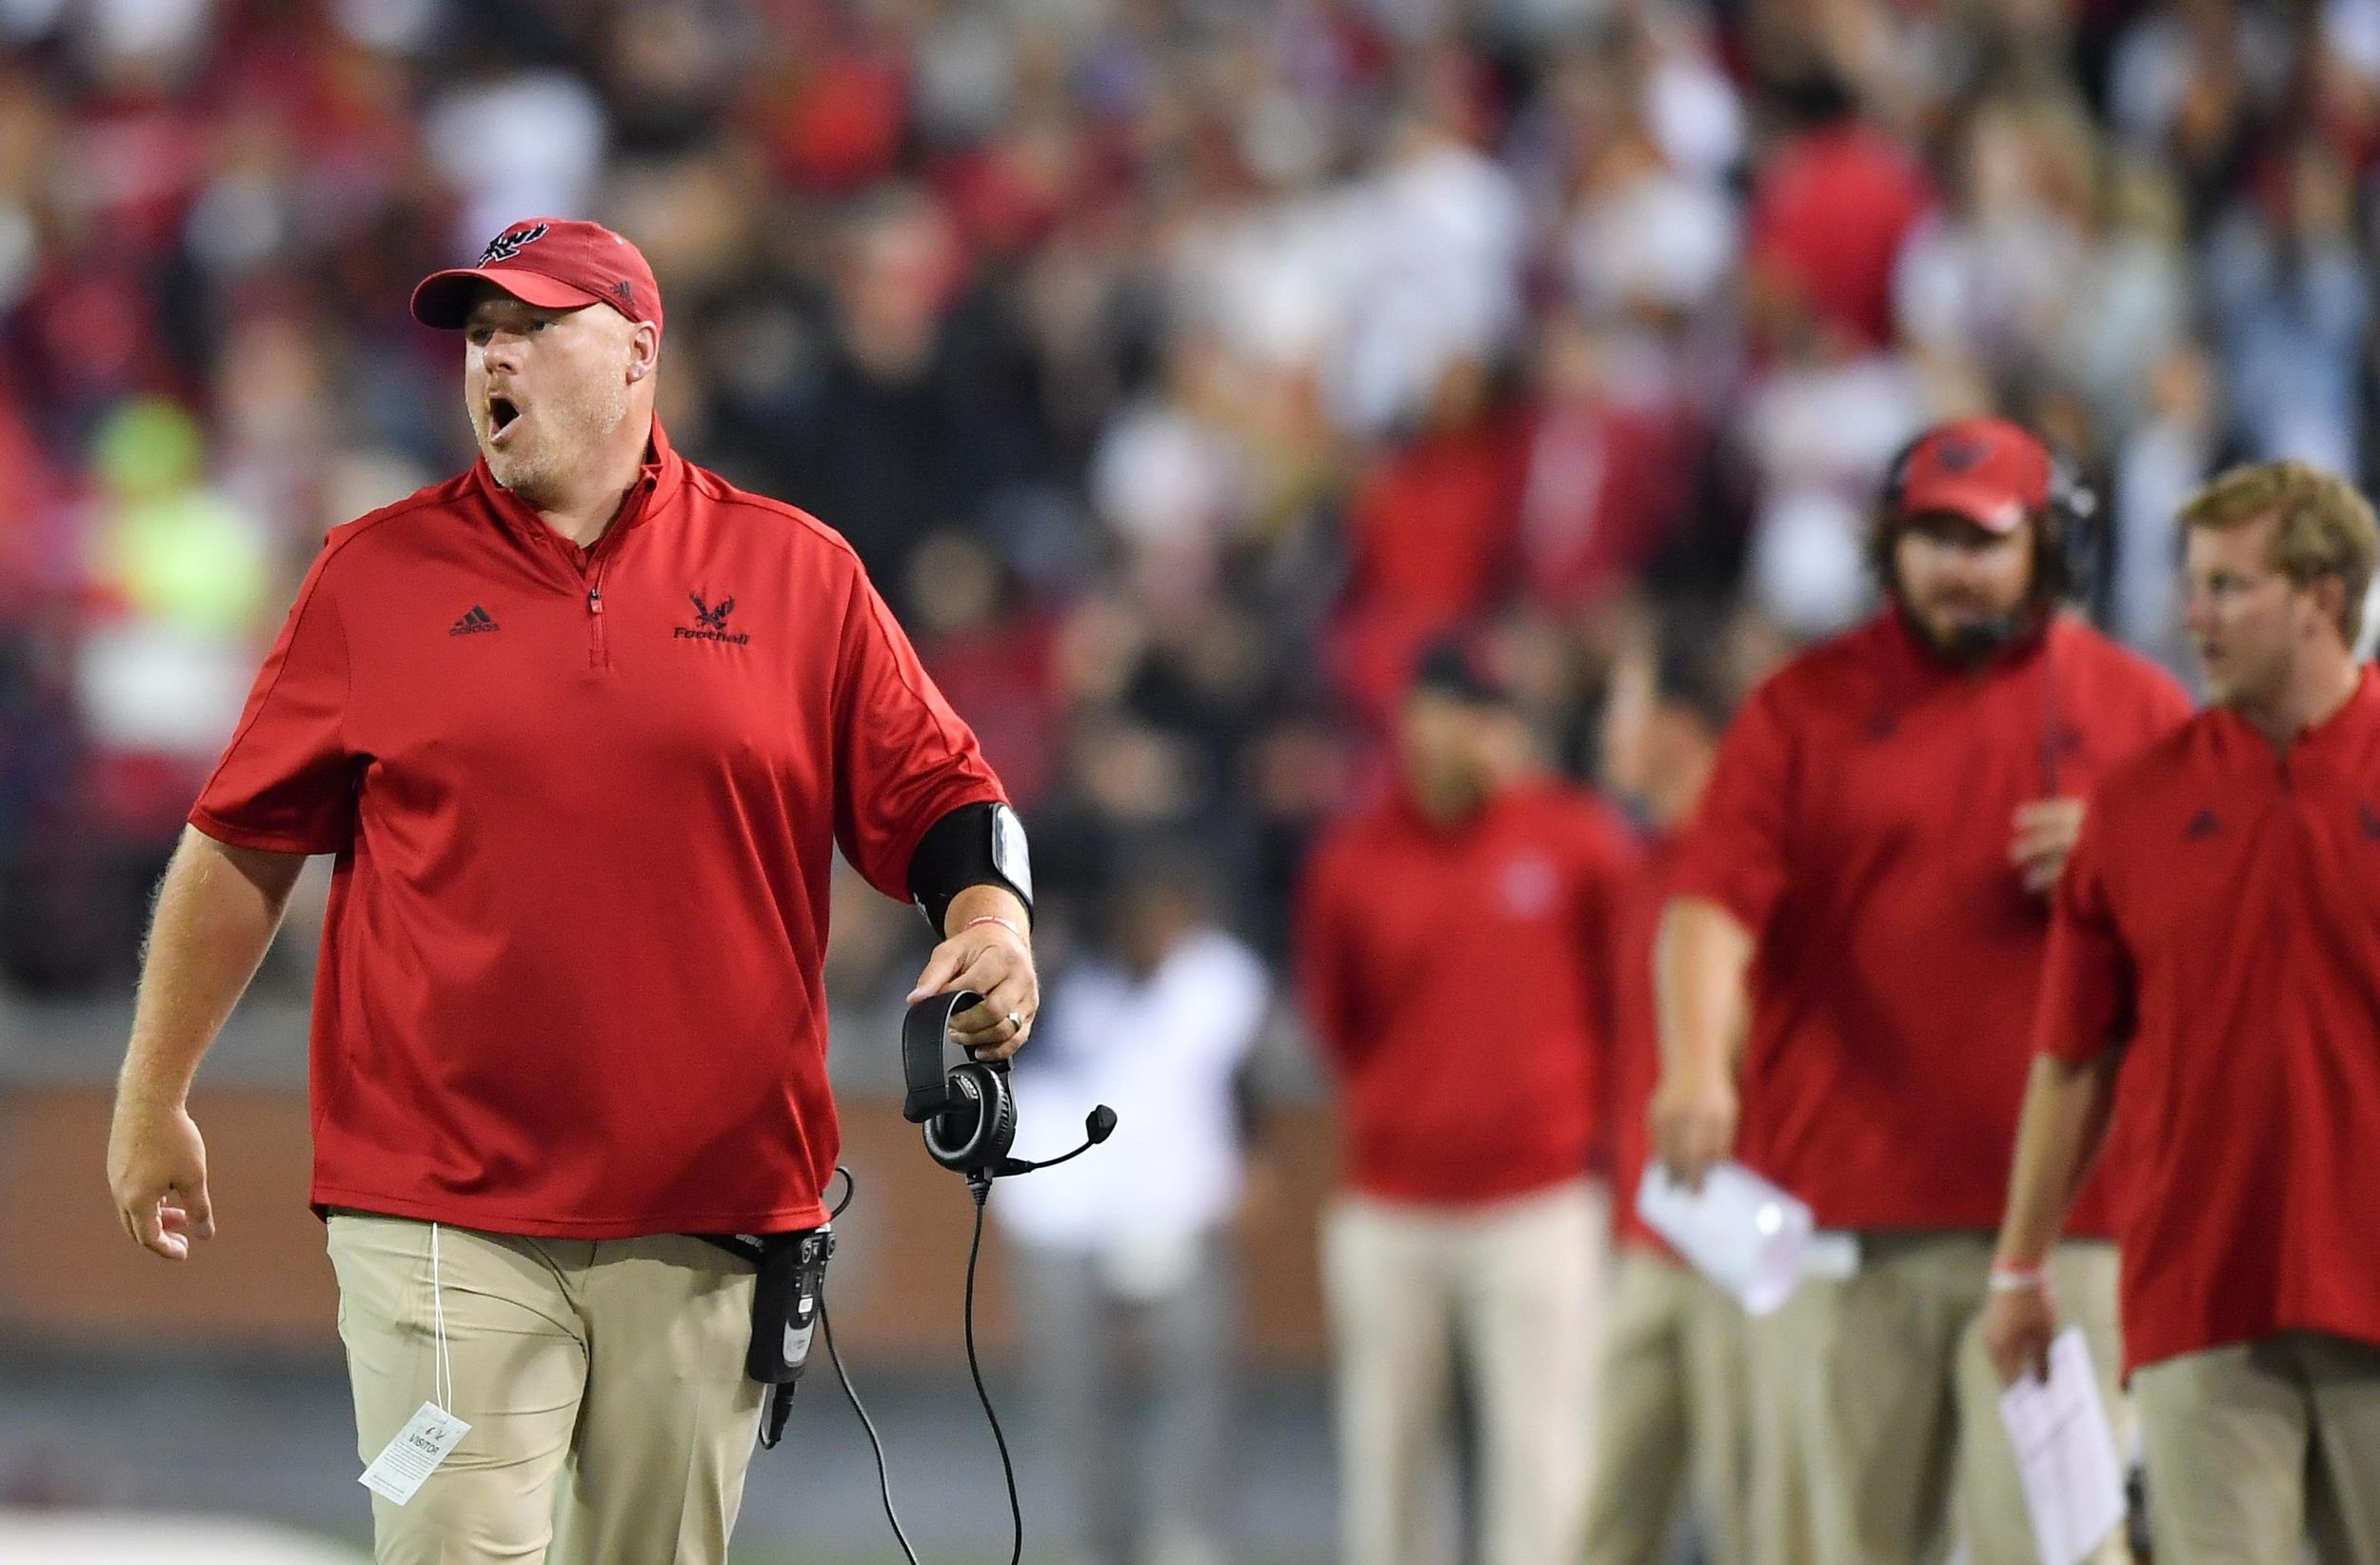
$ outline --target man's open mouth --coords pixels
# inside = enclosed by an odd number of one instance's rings
[[[520,406],[507,396],[499,394],[490,396],[487,403],[487,435],[491,443],[501,441],[518,422],[521,416]]]

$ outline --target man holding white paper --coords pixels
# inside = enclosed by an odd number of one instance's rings
[[[2309,1540],[2322,1565],[2380,1563],[2380,1261],[2371,1223],[2380,1207],[2380,677],[2353,658],[2380,541],[2370,505],[2344,480],[2296,462],[2235,469],[2185,504],[2187,624],[2204,662],[2213,705],[2103,782],[2058,893],[2033,1063],[1985,1337],[2005,1378],[2040,1371],[2068,1300],[2041,1266],[2102,1143],[2125,1186],[2123,1324],[2146,1452],[2150,1521],[2158,1565],[2296,1565]]]
[[[2043,900],[2081,821],[2080,794],[2112,764],[2186,718],[2188,700],[2168,676],[2058,611],[2090,505],[2035,435],[2004,420],[1976,418],[1931,429],[1894,462],[1880,505],[1874,561],[1891,602],[1874,621],[1804,655],[1755,692],[1732,725],[1684,851],[1656,957],[1665,1062],[1652,1115],[1658,1154],[1674,1174],[1694,1180],[1731,1153],[1811,1205],[1826,1255],[1855,1257],[1755,1324],[1755,1536],[1777,1537],[1792,1496],[1783,1453],[1797,1456],[1822,1565],[1906,1565],[1938,1556],[1956,1526],[1978,1565],[2033,1565],[2036,1555],[1979,1332],[1991,1242],[2019,1099],[2048,921]],[[2067,1246],[2054,1263],[2102,1361],[2114,1360],[2114,1256],[2104,1241]],[[2103,1238],[2104,1213],[2089,1210],[2079,1233]]]

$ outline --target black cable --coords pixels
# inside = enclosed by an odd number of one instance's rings
[[[967,1267],[964,1304],[964,1334],[967,1358],[975,1388],[995,1437],[1001,1458],[1012,1517],[1012,1552],[1008,1565],[1020,1565],[1021,1555],[1021,1512],[1013,1462],[1009,1449],[982,1377],[976,1347],[974,1301],[978,1261],[984,1226],[985,1202],[991,1181],[986,1179],[968,1181],[975,1207],[974,1230]]]
[[[880,1495],[889,1523],[908,1565],[921,1564],[899,1518],[890,1489],[886,1455],[878,1431],[860,1399],[837,1350],[827,1309],[823,1298],[820,1306],[820,1322],[831,1361],[846,1399],[864,1427],[873,1454],[880,1483]]]
[[[989,1181],[969,1181],[975,1207],[975,1219],[967,1265],[963,1303],[964,1342],[971,1378],[998,1446],[1012,1519],[1012,1550],[1009,1565],[1021,1565],[1022,1528],[1021,1503],[1011,1454],[982,1377],[975,1337],[975,1294]],[[899,1518],[890,1489],[886,1454],[879,1432],[861,1400],[838,1351],[826,1304],[822,1294],[818,1317],[829,1357],[844,1397],[863,1426],[874,1456],[883,1507],[907,1565],[920,1565],[919,1558]],[[837,1166],[847,1186],[843,1201],[834,1207],[829,1217],[839,1217],[856,1196],[856,1182],[848,1168]]]

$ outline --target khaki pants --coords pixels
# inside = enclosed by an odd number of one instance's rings
[[[1713,1565],[1747,1565],[1750,1442],[1746,1317],[1735,1301],[1693,1270],[1642,1247],[1629,1247],[1618,1261],[1609,1316],[1597,1409],[1596,1456],[1586,1532],[1587,1565],[1655,1565],[1686,1501],[1691,1496]]]
[[[1784,1413],[1780,1435],[1799,1444],[1811,1523],[1822,1565],[1912,1565],[1944,1557],[1954,1535],[1964,1534],[1972,1565],[2037,1565],[2029,1518],[1997,1405],[2002,1387],[1982,1348],[1979,1321],[1987,1295],[1992,1240],[1982,1235],[1862,1235],[1860,1268],[1849,1280],[1808,1280],[1782,1309],[1753,1328],[1758,1390]],[[2083,1329],[2122,1452],[2129,1437],[2129,1415],[2116,1380],[2121,1365],[2116,1316],[2116,1258],[2112,1245],[2083,1242],[2061,1246],[2051,1262],[2052,1285],[2062,1319]],[[2095,1557],[2103,1563],[2129,1557],[2119,1529]]]
[[[723,1565],[757,1430],[761,1388],[743,1374],[753,1283],[752,1266],[695,1238],[668,1236],[602,1242],[527,1239],[440,1226],[438,1279],[456,1413],[471,1431],[404,1508],[373,1496],[378,1565],[479,1565],[492,1561],[588,1565],[648,1561]],[[433,1393],[435,1365],[430,1223],[345,1212],[330,1217],[328,1247],[341,1291],[339,1326],[348,1357],[361,1457],[368,1463]]]
[[[1345,1197],[1326,1216],[1323,1241],[1324,1280],[1335,1334],[1344,1565],[1410,1565],[1435,1557],[1422,1501],[1446,1422],[1458,1343],[1478,1389],[1484,1565],[1546,1565],[1577,1557],[1589,1455],[1608,1202],[1602,1187],[1583,1179],[1539,1193],[1473,1208],[1419,1207]]]
[[[2323,1565],[2380,1565],[2380,1347],[2327,1336],[2290,1334],[2259,1341],[2192,1354],[2141,1368],[2132,1377],[2146,1451],[2151,1527],[2157,1565],[2296,1565],[2307,1539]]]

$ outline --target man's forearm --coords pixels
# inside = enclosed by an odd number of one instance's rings
[[[235,848],[187,828],[161,886],[146,949],[130,1040],[119,1081],[119,1098],[178,1104],[185,1099],[201,1060],[260,964],[284,913],[305,856]]]
[[[2034,1058],[2021,1117],[2011,1179],[2011,1188],[1995,1258],[2000,1265],[2028,1269],[2039,1266],[2056,1243],[2073,1201],[2105,1137],[2112,1103],[2114,1074],[2120,1056],[2112,1049],[2079,1066],[2045,1053]]]
[[[1706,899],[1677,898],[1665,907],[1656,943],[1656,997],[1665,1070],[1702,1080],[1733,1080],[1745,1031],[1746,979],[1755,952],[1755,940],[1732,913]]]
[[[983,883],[963,888],[953,898],[944,917],[943,938],[954,936],[973,920],[989,917],[1006,920],[1029,939],[1029,916],[1021,899],[1004,886]]]

